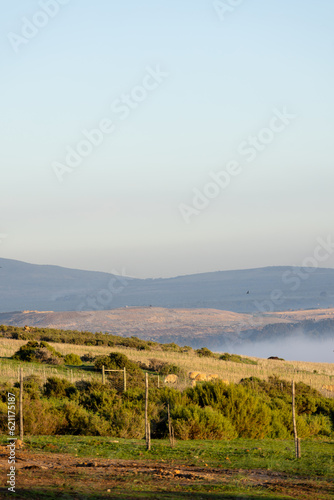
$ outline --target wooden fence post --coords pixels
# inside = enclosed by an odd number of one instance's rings
[[[125,393],[127,389],[127,384],[126,371],[126,367],[124,367],[123,378],[124,376],[124,382],[123,389]]]
[[[105,367],[106,366],[102,365],[102,384],[105,384]]]
[[[173,427],[171,423],[170,412],[170,407],[168,402],[167,410],[168,418],[168,422],[169,438],[171,447],[173,448],[175,443],[174,435],[174,431]]]
[[[150,424],[148,420],[148,374],[146,371],[145,378],[145,430],[146,442],[146,446],[147,450],[151,450],[150,430]]]
[[[295,384],[293,379],[292,384],[292,409],[293,427],[295,446],[295,454],[296,458],[300,458],[301,457],[300,450],[300,442],[298,438],[297,432],[296,421],[295,402]]]
[[[20,371],[20,386],[19,405],[19,409],[20,429],[20,440],[23,441],[23,434],[24,436],[23,427],[23,370],[21,366]]]

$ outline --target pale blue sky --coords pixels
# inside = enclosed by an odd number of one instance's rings
[[[220,19],[211,0],[130,0],[119,2],[108,0],[39,0],[13,0],[2,3],[0,54],[2,68],[1,89],[1,154],[2,216],[0,222],[1,256],[39,264],[50,264],[111,272],[125,270],[126,274],[138,277],[154,277],[274,265],[301,265],[304,259],[313,254],[317,237],[327,237],[333,229],[333,188],[334,70],[334,3],[330,0],[245,0]],[[64,163],[68,146],[74,148],[85,138],[81,131],[94,129],[105,118],[111,119],[115,128],[73,171],[65,173],[60,183],[53,169],[54,162]],[[232,159],[240,164],[241,172],[202,209],[185,221],[179,206],[192,206],[195,188],[202,192],[210,180],[210,172],[220,172]],[[124,120],[110,106],[141,83],[149,71],[158,67],[167,75]],[[295,117],[262,148],[251,163],[237,148],[268,126],[277,110],[285,109]],[[28,40],[25,19],[46,25]],[[321,266],[334,267],[334,257],[330,256]],[[57,9],[52,18],[42,10]]]

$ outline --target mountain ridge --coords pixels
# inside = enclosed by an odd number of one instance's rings
[[[300,268],[292,266],[270,266],[259,268],[208,272],[164,278],[135,278],[97,271],[90,271],[45,264],[32,264],[12,259],[0,258],[0,312],[31,310],[42,311],[80,311],[116,309],[122,307],[145,307],[149,306],[171,308],[208,308],[232,311],[240,313],[250,313],[330,307],[334,306],[334,268],[303,268],[303,279]],[[277,300],[277,290],[281,296]]]

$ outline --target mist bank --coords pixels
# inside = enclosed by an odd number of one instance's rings
[[[290,337],[273,339],[262,341],[246,342],[236,345],[228,344],[218,350],[225,353],[226,347],[231,352],[238,354],[263,358],[267,358],[271,356],[276,356],[284,359],[288,361],[300,361],[319,362],[334,363],[334,332],[332,333],[332,337],[325,339],[310,339],[304,332],[300,331],[294,338]],[[333,365],[333,374],[334,372],[334,364]]]

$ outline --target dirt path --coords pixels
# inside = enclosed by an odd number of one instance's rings
[[[320,499],[330,499],[334,497],[334,487],[330,482],[319,478],[311,480],[305,477],[297,477],[273,471],[254,469],[250,470],[174,465],[165,462],[97,459],[92,460],[75,457],[66,454],[34,453],[18,450],[16,460],[16,499],[31,498],[37,500],[46,498],[103,499],[120,498],[132,500],[132,498],[156,498],[160,500],[164,498],[230,498],[226,496],[217,496],[218,492],[231,485],[249,490],[251,496],[239,498],[257,498],[261,491],[273,492],[273,498]],[[0,471],[1,481],[0,498],[12,498],[12,494],[6,491],[6,475],[8,471],[8,454],[6,448],[0,447]],[[194,489],[198,492],[204,491],[200,495],[188,493]],[[169,496],[176,491],[182,496]],[[51,491],[58,492],[56,496],[51,495]]]

